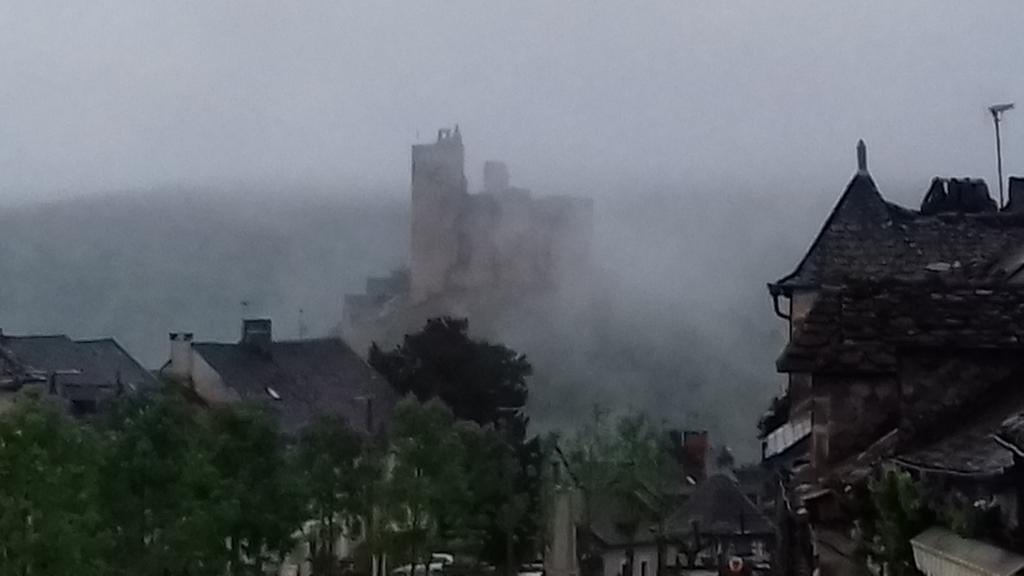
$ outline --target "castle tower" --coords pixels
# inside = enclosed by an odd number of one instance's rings
[[[412,175],[411,179],[412,213],[410,283],[410,292],[414,302],[419,302],[440,293],[445,289],[449,273],[456,265],[459,255],[459,218],[468,194],[464,168],[464,150],[458,126],[454,130],[444,129],[438,131],[437,142],[430,144],[413,145],[412,150]]]

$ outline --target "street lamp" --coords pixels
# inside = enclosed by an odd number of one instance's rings
[[[1014,108],[1014,103],[1005,103],[990,106],[988,109],[992,116],[994,122],[996,141],[997,164],[999,183],[999,208],[1002,209],[1004,205],[1004,187],[1002,171],[1001,143],[1000,130],[1000,121],[1003,113]]]

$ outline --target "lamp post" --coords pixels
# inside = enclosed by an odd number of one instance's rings
[[[992,116],[995,129],[997,160],[997,165],[999,184],[999,209],[1004,208],[1004,187],[1002,169],[1001,140],[1000,131],[1000,122],[1003,113],[1014,108],[1014,103],[1001,104],[991,105],[988,109]]]

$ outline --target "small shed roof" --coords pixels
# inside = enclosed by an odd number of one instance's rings
[[[785,452],[810,435],[811,431],[811,414],[807,413],[790,420],[769,433],[765,438],[765,444],[764,459],[772,458]]]
[[[918,568],[928,576],[1012,576],[1024,570],[1024,556],[981,541],[963,538],[948,530],[937,527],[932,527],[918,535],[911,540],[915,562]]]

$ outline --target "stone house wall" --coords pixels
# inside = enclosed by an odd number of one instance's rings
[[[843,460],[868,446],[899,423],[899,386],[895,375],[815,374],[813,378],[814,392],[812,420],[812,451],[815,469],[822,470],[829,465]]]
[[[990,403],[1024,378],[1024,358],[1011,351],[997,351],[920,349],[900,352],[898,372],[893,374],[813,374],[812,457],[815,468],[822,471],[864,449],[895,427],[901,429],[901,436],[921,441],[946,432],[950,422],[958,422],[965,412]]]

